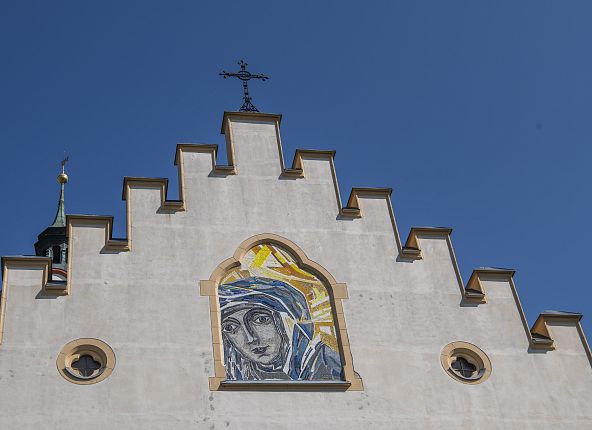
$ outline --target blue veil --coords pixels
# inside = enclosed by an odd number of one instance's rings
[[[249,277],[225,284],[220,285],[218,291],[222,322],[228,314],[234,312],[236,306],[255,305],[263,307],[274,312],[276,327],[283,332],[286,350],[289,355],[284,364],[283,370],[291,380],[316,379],[310,369],[305,368],[311,354],[321,357],[326,361],[326,357],[332,354],[330,368],[330,373],[336,374],[337,378],[341,368],[341,364],[334,351],[326,352],[324,344],[312,345],[314,326],[306,299],[302,293],[295,288],[284,282],[277,280],[259,277]],[[255,364],[246,359],[228,340],[224,340],[224,349],[227,378],[234,380],[254,380],[261,379]],[[289,317],[293,324],[292,332],[288,333],[287,327],[278,320],[280,315]],[[324,348],[321,352],[318,347]]]

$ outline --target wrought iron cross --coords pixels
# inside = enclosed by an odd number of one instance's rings
[[[242,81],[244,94],[243,99],[244,101],[242,105],[239,109],[239,111],[246,112],[259,112],[257,108],[253,105],[251,96],[250,96],[248,88],[248,81],[252,79],[260,79],[265,82],[269,77],[263,74],[253,74],[246,70],[247,63],[242,60],[241,59],[238,63],[242,69],[239,71],[234,73],[223,70],[219,75],[223,76],[224,78],[231,77],[236,77]]]

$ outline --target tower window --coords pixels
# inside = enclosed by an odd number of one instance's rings
[[[61,250],[60,246],[53,246],[52,251],[52,259],[53,263],[57,263],[57,264],[61,263]]]

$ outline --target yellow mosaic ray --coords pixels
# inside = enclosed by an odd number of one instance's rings
[[[244,256],[240,267],[232,269],[223,276],[222,283],[227,283],[249,277],[261,277],[278,280],[287,283],[300,291],[306,298],[309,308],[312,321],[314,325],[314,336],[333,349],[338,349],[330,296],[323,282],[313,274],[299,267],[297,260],[287,251],[275,245],[267,244],[261,244],[250,249]]]

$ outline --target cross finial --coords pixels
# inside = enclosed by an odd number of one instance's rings
[[[248,65],[244,60],[240,60],[238,63],[241,68],[241,70],[237,72],[228,72],[224,70],[218,74],[225,78],[230,77],[236,77],[242,81],[243,87],[243,99],[244,101],[242,105],[239,109],[239,111],[246,112],[259,112],[257,108],[253,105],[251,97],[248,90],[248,81],[251,79],[260,79],[265,82],[269,77],[265,75],[261,74],[253,74],[246,70],[246,66]]]
[[[62,174],[65,174],[65,166],[68,161],[69,161],[69,157],[67,155],[65,151],[64,152],[64,157],[62,161],[61,160]]]

